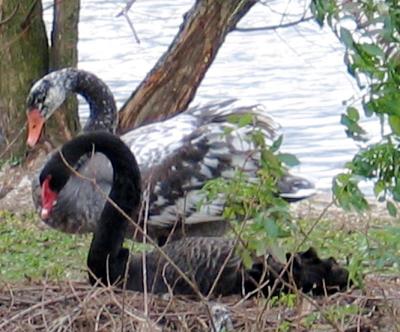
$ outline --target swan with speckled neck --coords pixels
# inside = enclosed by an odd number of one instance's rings
[[[227,227],[222,214],[225,202],[224,197],[220,197],[198,209],[200,202],[204,201],[204,193],[200,190],[208,180],[220,177],[230,178],[239,168],[251,179],[256,178],[257,171],[260,167],[260,156],[255,146],[246,138],[255,130],[261,131],[268,144],[275,137],[276,125],[259,106],[243,107],[237,106],[232,100],[190,109],[167,120],[148,125],[132,130],[121,137],[135,155],[142,173],[143,185],[149,202],[148,221],[148,231],[153,238],[166,238],[174,227],[177,237],[183,235],[221,235]],[[37,82],[32,88],[28,97],[28,121],[29,125],[28,144],[33,145],[38,141],[44,123],[57,109],[60,104],[69,94],[76,93],[81,94],[89,104],[90,116],[84,127],[83,132],[102,130],[114,133],[117,120],[117,113],[114,99],[106,84],[93,74],[79,69],[67,68],[49,74]],[[77,167],[82,175],[96,179],[90,183],[81,181],[76,176],[72,176],[60,194],[57,202],[50,213],[42,214],[42,218],[48,225],[66,232],[80,233],[93,231],[105,203],[104,195],[96,187],[108,194],[112,181],[112,168],[109,161],[101,154],[97,153],[89,159],[81,160]],[[315,192],[313,185],[307,180],[287,174],[280,182],[281,195],[291,201],[306,198]],[[39,180],[35,177],[32,185],[33,199],[37,210],[42,211]],[[252,123],[240,128],[228,120],[232,116],[250,115],[254,118]],[[133,228],[127,232],[135,237]]]

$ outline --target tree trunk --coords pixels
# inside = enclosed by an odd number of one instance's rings
[[[50,64],[50,69],[54,70],[66,67],[76,67],[78,60],[78,53],[77,49],[78,37],[78,26],[79,20],[80,0],[54,0],[53,27],[51,35]],[[80,129],[78,111],[78,105],[76,95],[70,97],[50,119],[46,124],[46,135],[54,146],[58,146],[64,141],[72,138]]]
[[[0,0],[0,116],[0,125],[3,144],[0,148],[1,158],[24,155],[25,147],[25,137],[21,132],[26,126],[25,103],[28,92],[33,82],[47,72],[48,66],[48,45],[44,23],[42,19],[42,6],[40,0]]]
[[[237,23],[250,9],[258,1],[254,0],[196,0],[195,6],[185,15],[185,19],[179,31],[172,44],[121,109],[118,132],[122,134],[141,125],[165,119],[185,110],[193,98],[198,87],[205,74],[215,57],[227,34],[235,27]]]
[[[80,0],[71,0],[65,1],[55,0],[52,36],[51,59],[49,67],[49,55],[48,42],[42,15],[42,5],[40,0],[0,0],[0,137],[0,149],[1,157],[20,156],[24,154],[26,135],[20,135],[21,128],[25,128],[26,118],[24,110],[26,98],[33,83],[48,72],[50,66],[52,70],[69,66],[77,67],[77,49]],[[64,107],[62,112],[58,112],[46,123],[46,135],[49,141],[55,146],[74,136],[79,129],[79,125],[76,98],[72,98]],[[15,141],[13,145],[9,144]]]

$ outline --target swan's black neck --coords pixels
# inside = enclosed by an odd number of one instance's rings
[[[90,112],[89,118],[84,127],[84,131],[86,132],[98,130],[105,130],[114,133],[117,125],[118,115],[114,98],[112,93],[106,84],[96,76],[91,73],[73,68],[68,68],[64,70],[67,77],[66,83],[67,81],[66,88],[84,97],[88,104],[89,104]]]
[[[141,190],[140,172],[136,161],[131,151],[117,136],[104,132],[94,132],[79,136],[64,145],[61,151],[67,163],[74,166],[82,155],[92,152],[100,152],[107,156],[113,166],[113,183],[108,197],[130,217],[140,204]],[[112,283],[123,274],[128,252],[122,248],[128,221],[113,205],[110,201],[107,201],[95,230],[88,257],[88,266],[95,276],[107,284],[108,279]],[[64,163],[58,152],[46,165],[41,174],[41,181],[50,174],[57,191],[61,190],[68,180],[71,172]],[[90,278],[93,284],[96,279]]]

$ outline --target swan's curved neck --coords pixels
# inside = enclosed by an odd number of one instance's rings
[[[105,130],[114,133],[117,125],[118,115],[114,98],[112,93],[106,84],[96,76],[91,73],[73,68],[68,68],[63,70],[64,78],[64,87],[71,92],[74,92],[84,97],[89,105],[90,113],[88,120],[85,125],[83,130],[86,132],[97,130]]]
[[[73,166],[77,163],[81,156],[96,152],[103,153],[111,162],[113,169],[113,182],[109,196],[96,227],[89,251],[87,265],[94,275],[105,283],[114,282],[124,275],[129,254],[129,250],[122,248],[128,221],[119,211],[120,208],[129,216],[138,211],[141,199],[141,182],[139,168],[133,154],[120,138],[110,133],[97,131],[81,135],[64,144],[60,152],[55,154],[46,164],[40,175],[40,181],[42,185],[47,181],[51,181],[52,190],[60,192],[71,176],[72,170],[66,164]],[[90,282],[95,283],[96,279],[89,274]],[[92,190],[100,190],[98,187]],[[118,205],[118,209],[113,206]]]
[[[138,209],[141,197],[141,186],[140,171],[134,156],[128,147],[117,137],[113,135],[105,133],[93,132],[78,137],[64,145],[61,152],[67,163],[74,166],[82,155],[92,152],[102,152],[110,161],[113,168],[113,182],[109,196],[109,199],[130,216]],[[89,257],[95,257],[96,260],[105,261],[108,255],[115,257],[119,252],[122,246],[128,222],[109,200],[106,203],[95,231],[94,237],[90,248]],[[62,162],[60,155],[58,162]]]

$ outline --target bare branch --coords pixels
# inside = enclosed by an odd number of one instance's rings
[[[235,31],[242,32],[264,31],[271,30],[277,30],[275,29],[285,28],[297,25],[300,23],[306,22],[314,19],[314,15],[309,17],[303,17],[299,20],[281,24],[268,26],[261,27],[247,28],[236,28]]]
[[[133,4],[136,0],[131,0],[129,1],[128,1],[124,9],[123,9],[115,16],[117,17],[124,16],[128,23],[133,33],[135,39],[138,44],[140,44],[140,40],[133,25],[133,23],[128,14],[129,11]]]

